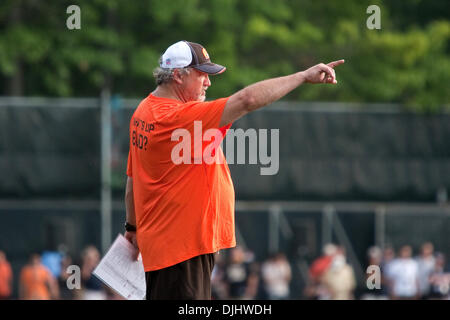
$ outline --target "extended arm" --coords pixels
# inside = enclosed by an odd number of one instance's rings
[[[219,127],[221,127],[230,123],[238,119],[246,114],[280,99],[299,86],[304,83],[324,83],[337,84],[334,68],[335,67],[345,62],[343,59],[326,64],[319,64],[304,71],[295,73],[287,76],[264,80],[253,84],[239,91],[231,96],[228,100],[223,112]]]

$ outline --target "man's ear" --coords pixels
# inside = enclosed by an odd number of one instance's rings
[[[175,69],[173,74],[173,78],[176,83],[178,84],[182,84],[183,82],[182,75],[180,71],[180,69]]]

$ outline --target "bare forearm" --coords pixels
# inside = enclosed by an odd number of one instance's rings
[[[337,82],[334,69],[333,68],[345,62],[344,59],[330,63],[326,65],[322,63],[314,66],[304,71],[299,72],[286,76],[273,78],[258,82],[247,87],[230,96],[225,106],[219,126],[221,127],[233,122],[246,114],[280,99],[299,86],[304,83],[323,83],[336,84]]]
[[[125,196],[126,214],[126,222],[134,226],[137,226],[136,221],[135,208],[134,201],[133,182],[131,177],[128,177],[127,180]],[[136,237],[136,231],[125,231],[124,236],[127,240],[135,246],[136,250],[134,257],[134,259],[138,259],[139,250]]]
[[[246,114],[278,100],[293,90],[304,82],[306,81],[303,72],[297,73],[286,76],[264,80],[248,86],[234,94],[228,100],[221,118],[220,127],[228,124],[238,119]]]
[[[127,182],[125,195],[126,215],[126,220],[129,224],[136,225],[136,221],[135,210],[134,202],[133,189],[132,178],[128,177]]]
[[[291,75],[260,81],[243,89],[237,93],[249,97],[249,103],[247,107],[248,111],[250,112],[272,103],[282,98],[300,85],[305,82],[302,71]]]

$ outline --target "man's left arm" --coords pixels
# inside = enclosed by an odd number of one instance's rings
[[[127,176],[127,179],[125,195],[126,217],[126,222],[131,225],[136,226],[136,219],[134,201],[133,184],[132,177]],[[125,231],[124,237],[138,249],[137,241],[136,240],[136,232],[134,231]]]

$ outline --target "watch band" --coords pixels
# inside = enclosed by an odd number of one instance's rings
[[[136,230],[136,226],[132,225],[127,222],[125,222],[125,230],[129,232],[135,232]]]

